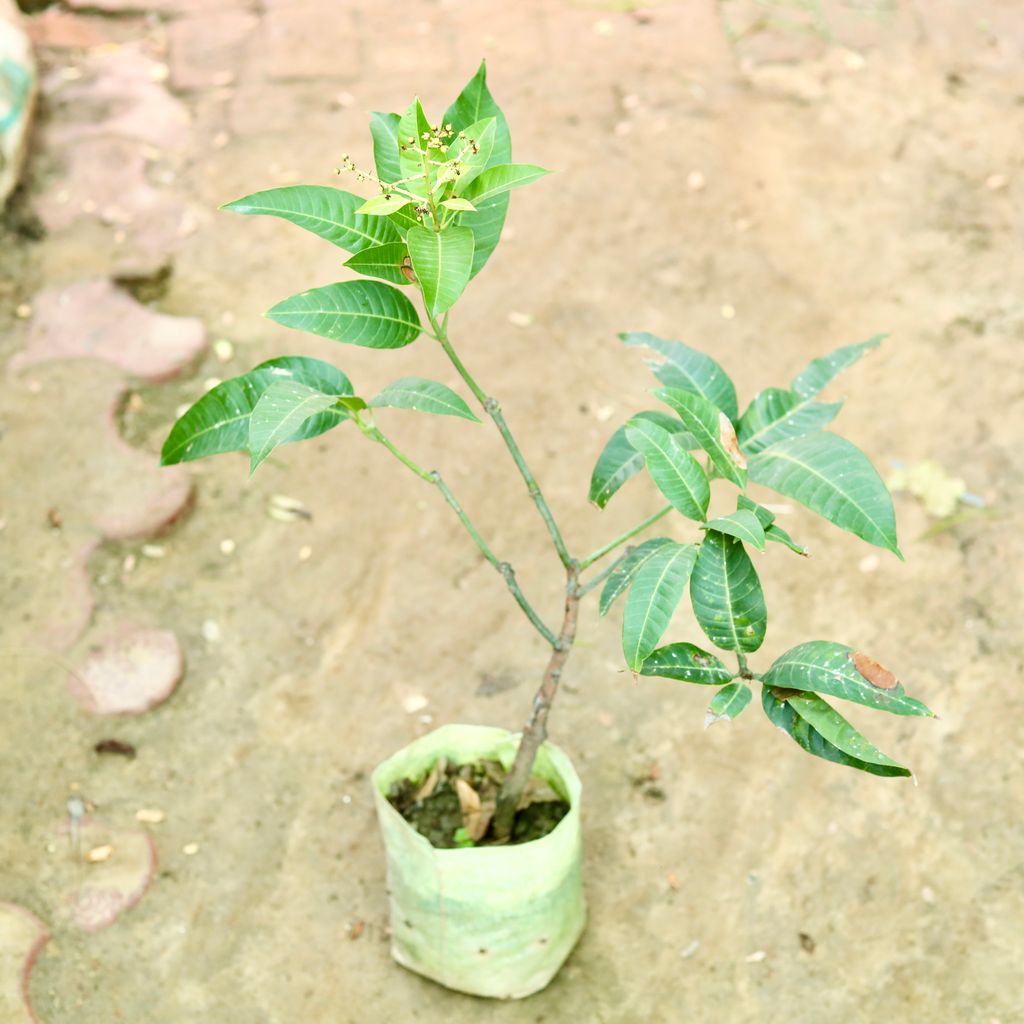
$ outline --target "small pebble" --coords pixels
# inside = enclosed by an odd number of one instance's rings
[[[344,794],[341,798],[341,802],[347,805],[352,803],[352,797],[348,794]]]
[[[699,191],[704,189],[706,185],[706,180],[704,174],[698,170],[693,170],[688,173],[686,181],[689,188],[693,191]]]
[[[227,146],[230,140],[230,137],[228,133],[224,131],[219,131],[214,136],[212,140],[213,147],[216,149],[221,149]]]
[[[508,315],[508,321],[514,326],[525,328],[529,327],[533,322],[533,316],[528,313],[512,311]]]
[[[91,849],[86,853],[85,858],[89,863],[98,863],[103,862],[109,859],[113,851],[113,846],[110,844],[104,844]]]
[[[991,174],[985,181],[985,187],[992,191],[997,191],[1006,187],[1008,183],[1008,179],[1006,175],[1000,174]]]
[[[134,554],[128,554],[124,559],[122,563],[122,571],[126,574],[133,572],[137,565],[137,556]]]
[[[126,403],[126,408],[133,412],[139,412],[143,409],[145,404],[143,398],[137,393],[134,392],[130,394]]]
[[[860,560],[858,566],[861,572],[866,573],[871,573],[876,571],[880,566],[880,559],[877,555],[869,554]]]
[[[26,303],[23,303],[16,306],[15,311],[15,316],[19,319],[28,319],[32,314],[32,306]]]
[[[165,814],[162,810],[153,808],[144,808],[138,810],[135,816],[137,821],[146,824],[161,824],[165,819]]]
[[[403,699],[402,706],[407,713],[412,714],[418,712],[427,707],[429,701],[423,694],[412,694]]]
[[[156,559],[162,558],[166,555],[166,550],[164,546],[155,544],[143,544],[140,549],[141,553],[146,557]]]
[[[199,850],[199,843],[191,842],[182,846],[182,853],[186,856],[194,856]]]
[[[614,26],[610,20],[603,19],[594,23],[593,30],[596,34],[603,36],[610,36],[614,34]]]
[[[225,556],[229,556],[234,553],[236,546],[235,541],[230,538],[225,538],[220,542],[219,547],[220,552]]]
[[[292,521],[298,519],[312,519],[312,514],[309,510],[301,501],[282,494],[275,494],[270,497],[268,504],[268,514],[273,518],[283,521]]]
[[[594,408],[594,416],[601,424],[609,421],[615,413],[615,405],[603,405]]]
[[[205,392],[211,391],[222,383],[222,379],[215,377],[209,377],[203,381],[202,386]]]
[[[680,951],[680,957],[684,959],[688,959],[694,956],[700,947],[700,941],[695,939]]]
[[[216,621],[207,619],[203,623],[201,629],[202,636],[208,643],[216,643],[220,641],[222,637],[221,629]]]
[[[313,551],[312,547],[308,545],[303,545],[298,552],[298,559],[301,561],[308,561],[312,555]]]
[[[149,70],[149,76],[152,81],[157,82],[161,82],[166,81],[169,76],[169,67],[165,64],[154,64]]]
[[[723,304],[720,309],[721,316],[725,319],[730,320],[734,318],[736,314],[735,308],[729,304]]]
[[[928,904],[934,904],[935,900],[935,894],[932,888],[926,885],[921,890],[920,894],[923,901]]]
[[[223,338],[219,338],[213,344],[213,350],[218,360],[223,363],[227,362],[234,356],[234,346],[230,340]]]
[[[767,957],[767,952],[760,950],[752,953],[745,957],[745,962],[750,963],[756,963],[763,962]]]

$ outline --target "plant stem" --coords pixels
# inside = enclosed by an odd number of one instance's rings
[[[567,570],[574,564],[550,509],[533,474],[529,467],[502,414],[497,400],[487,395],[471,375],[453,348],[447,334],[446,325],[442,325],[428,312],[431,325],[444,351],[484,410],[495,424],[515,462],[531,496],[548,530],[560,559]]]
[[[598,586],[620,566],[634,549],[633,547],[628,547],[620,557],[616,559],[599,574],[580,586],[579,591],[580,598]]]
[[[672,505],[668,505],[646,519],[633,528],[596,550],[580,561],[580,569],[583,570],[613,550],[669,513],[672,509]]]
[[[752,678],[745,655],[740,651],[735,651],[739,669],[739,674],[741,678],[746,679]]]
[[[518,584],[513,567],[509,563],[499,560],[472,522],[438,471],[426,471],[406,455],[377,428],[360,425],[360,429],[370,438],[382,444],[408,468],[422,479],[436,486],[455,513],[487,561],[499,572],[516,601],[533,626],[554,649],[559,639],[543,622],[526,598]]]
[[[567,576],[565,609],[562,626],[532,706],[530,715],[524,727],[513,765],[501,788],[492,827],[497,840],[502,843],[511,837],[514,820],[520,799],[530,775],[538,751],[547,736],[546,724],[551,705],[556,695],[561,675],[575,639],[580,594],[578,566],[571,564],[566,569]]]

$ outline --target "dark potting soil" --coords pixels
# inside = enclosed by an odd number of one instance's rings
[[[403,780],[392,785],[387,795],[389,801],[409,823],[435,847],[443,849],[497,845],[490,827],[498,794],[507,771],[495,760],[465,765],[450,764],[442,757],[424,778],[417,780]],[[541,838],[552,831],[569,810],[569,804],[541,779],[535,776],[530,779],[514,821],[510,844],[515,845]]]

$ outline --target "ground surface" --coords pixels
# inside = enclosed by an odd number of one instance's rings
[[[805,637],[836,638],[871,650],[942,716],[934,722],[852,715],[882,747],[916,768],[917,784],[862,776],[807,757],[752,709],[735,723],[702,731],[705,693],[657,680],[634,684],[620,669],[617,626],[587,606],[552,729],[583,775],[590,928],[548,991],[520,1004],[483,1005],[407,974],[388,959],[383,864],[366,773],[433,722],[518,724],[545,656],[541,644],[434,493],[344,431],[277,455],[250,481],[241,456],[195,465],[196,508],[145,556],[138,541],[104,542],[74,575],[97,538],[97,511],[127,492],[104,487],[103,420],[125,377],[108,363],[55,361],[26,367],[2,382],[0,774],[0,897],[32,910],[53,932],[30,978],[35,1012],[45,1024],[290,1024],[300,1021],[679,1022],[919,1021],[982,1024],[1024,1022],[1024,700],[1021,685],[1021,534],[1009,532],[1022,494],[1024,19],[1015,3],[894,2],[884,19],[833,11],[840,47],[778,27],[729,44],[714,6],[702,0],[633,13],[579,3],[152,2],[105,2],[37,24],[46,81],[20,226],[45,237],[3,236],[0,320],[4,360],[26,344],[15,310],[45,288],[122,274],[164,313],[196,318],[235,347],[226,364],[212,352],[174,382],[137,388],[119,421],[130,444],[155,453],[177,406],[219,378],[286,351],[336,360],[366,393],[409,372],[456,382],[427,339],[397,354],[346,349],[275,326],[258,315],[280,297],[339,277],[339,252],[286,224],[217,215],[217,204],[276,183],[328,182],[343,150],[368,162],[367,111],[401,108],[415,92],[440,111],[485,55],[493,89],[511,119],[517,156],[559,171],[513,199],[506,240],[453,317],[452,334],[471,368],[501,399],[575,551],[588,551],[658,507],[652,487],[636,480],[602,513],[584,503],[590,466],[612,428],[649,400],[646,368],[614,339],[620,329],[648,329],[707,349],[733,373],[742,395],[788,380],[813,354],[887,330],[891,340],[843,379],[841,428],[877,461],[937,459],[1004,515],[920,540],[930,521],[913,498],[897,499],[905,565],[795,511],[786,526],[815,550],[808,561],[777,548],[759,561],[772,623],[759,665]],[[559,565],[491,430],[394,413],[396,437],[440,469],[550,619],[559,609]],[[58,826],[74,790],[113,828],[135,828],[138,808],[159,809],[157,875],[141,902],[94,935],[75,928],[59,912],[72,871]],[[79,664],[95,638],[125,622],[175,631],[185,649],[186,677],[167,703],[135,719],[90,718],[67,694],[65,664]],[[90,87],[135,47],[143,64],[106,95]],[[284,522],[267,515],[270,496],[284,493],[308,505],[313,519]],[[135,760],[91,751],[109,736],[137,746]],[[734,29],[751,14],[736,0],[724,7]],[[681,614],[670,636],[697,639],[696,627]]]

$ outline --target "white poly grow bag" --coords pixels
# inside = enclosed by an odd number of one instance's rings
[[[550,982],[577,942],[586,923],[581,873],[580,781],[566,754],[546,742],[539,752],[533,771],[570,804],[570,809],[552,832],[540,839],[518,845],[452,849],[436,849],[389,804],[386,795],[391,785],[404,779],[422,780],[441,756],[456,764],[492,759],[511,767],[519,736],[493,727],[446,725],[417,740],[378,766],[372,777],[378,817],[386,849],[393,957],[402,965],[457,991],[498,998],[519,998],[541,990]]]

